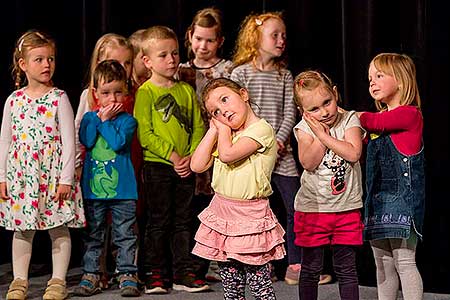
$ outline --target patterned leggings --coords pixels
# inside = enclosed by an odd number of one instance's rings
[[[276,299],[270,276],[270,269],[268,264],[259,266],[249,265],[236,261],[229,262],[218,262],[221,277],[224,291],[224,300],[240,300],[245,299],[245,289],[247,283],[251,292],[251,293],[256,300],[274,300]]]

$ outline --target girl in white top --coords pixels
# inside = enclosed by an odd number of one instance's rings
[[[356,269],[356,246],[362,245],[362,224],[360,210],[362,206],[362,181],[359,161],[362,149],[363,130],[354,111],[343,111],[338,108],[339,95],[337,88],[325,74],[315,71],[307,71],[299,74],[295,79],[294,87],[297,103],[302,114],[302,121],[293,129],[298,142],[298,158],[304,169],[301,179],[301,185],[295,200],[295,210],[294,229],[296,236],[295,243],[302,247],[302,265],[299,284],[299,299],[317,299],[319,275],[323,267],[324,247],[331,245],[333,256],[333,266],[338,280],[341,299],[359,299],[358,281]]]
[[[33,238],[36,230],[48,230],[52,243],[53,272],[42,299],[64,299],[68,296],[65,279],[70,259],[71,241],[68,227],[84,227],[85,221],[81,198],[75,198],[73,179],[75,154],[73,112],[68,98],[65,92],[53,86],[52,79],[55,68],[55,42],[49,37],[40,31],[28,31],[18,39],[13,56],[13,69],[17,89],[8,98],[5,104],[1,129],[0,146],[0,225],[8,230],[14,230],[12,252],[12,259],[14,279],[10,285],[5,299],[26,299],[28,285],[28,272],[32,249]],[[24,77],[26,85],[21,88]]]
[[[271,282],[269,260],[284,258],[283,237],[284,232],[271,210],[267,198],[272,192],[270,181],[273,168],[275,164],[277,148],[273,128],[264,120],[256,116],[250,106],[248,91],[227,78],[218,78],[209,82],[201,94],[207,110],[212,117],[209,129],[191,158],[191,169],[195,172],[203,172],[214,164],[212,187],[216,193],[210,204],[199,216],[201,223],[196,235],[196,243],[193,253],[204,258],[218,261],[224,292],[224,299],[245,299],[245,287],[248,283],[251,292],[256,299],[276,299]]]

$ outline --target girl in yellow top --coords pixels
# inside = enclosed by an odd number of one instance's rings
[[[267,197],[272,193],[270,182],[277,155],[277,148],[273,128],[264,120],[256,116],[250,106],[248,91],[229,79],[219,78],[213,80],[206,85],[202,93],[202,97],[207,111],[212,117],[209,129],[191,158],[191,169],[195,172],[204,172],[213,164],[212,188],[216,193],[210,204],[199,216],[201,224],[195,238],[196,242],[193,253],[204,258],[218,261],[224,290],[224,299],[245,299],[245,286],[247,282],[253,296],[258,299],[276,299],[270,277],[269,260],[284,258],[283,236],[284,232],[270,208]]]

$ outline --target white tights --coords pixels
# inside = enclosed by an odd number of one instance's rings
[[[384,239],[371,241],[371,244],[375,260],[376,268],[378,295],[379,300],[396,300],[399,288],[399,277],[401,282],[403,297],[406,300],[423,300],[423,285],[421,276],[417,268],[415,259],[417,240],[416,235],[413,233],[409,239]]]
[[[71,245],[70,232],[66,226],[61,226],[48,230],[52,243],[52,257],[53,271],[52,278],[57,278],[63,280],[65,280],[68,267],[70,261]],[[13,237],[12,250],[13,272],[14,278],[28,279],[28,272],[32,251],[32,244],[35,233],[34,229],[29,231],[15,231]]]

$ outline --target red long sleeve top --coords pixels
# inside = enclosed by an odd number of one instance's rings
[[[378,112],[374,113],[368,112],[364,112],[360,117],[361,126],[371,133],[380,134],[385,133],[390,134],[392,141],[400,153],[407,155],[411,155],[420,152],[422,145],[423,118],[420,110],[416,106],[403,105],[389,111]]]

